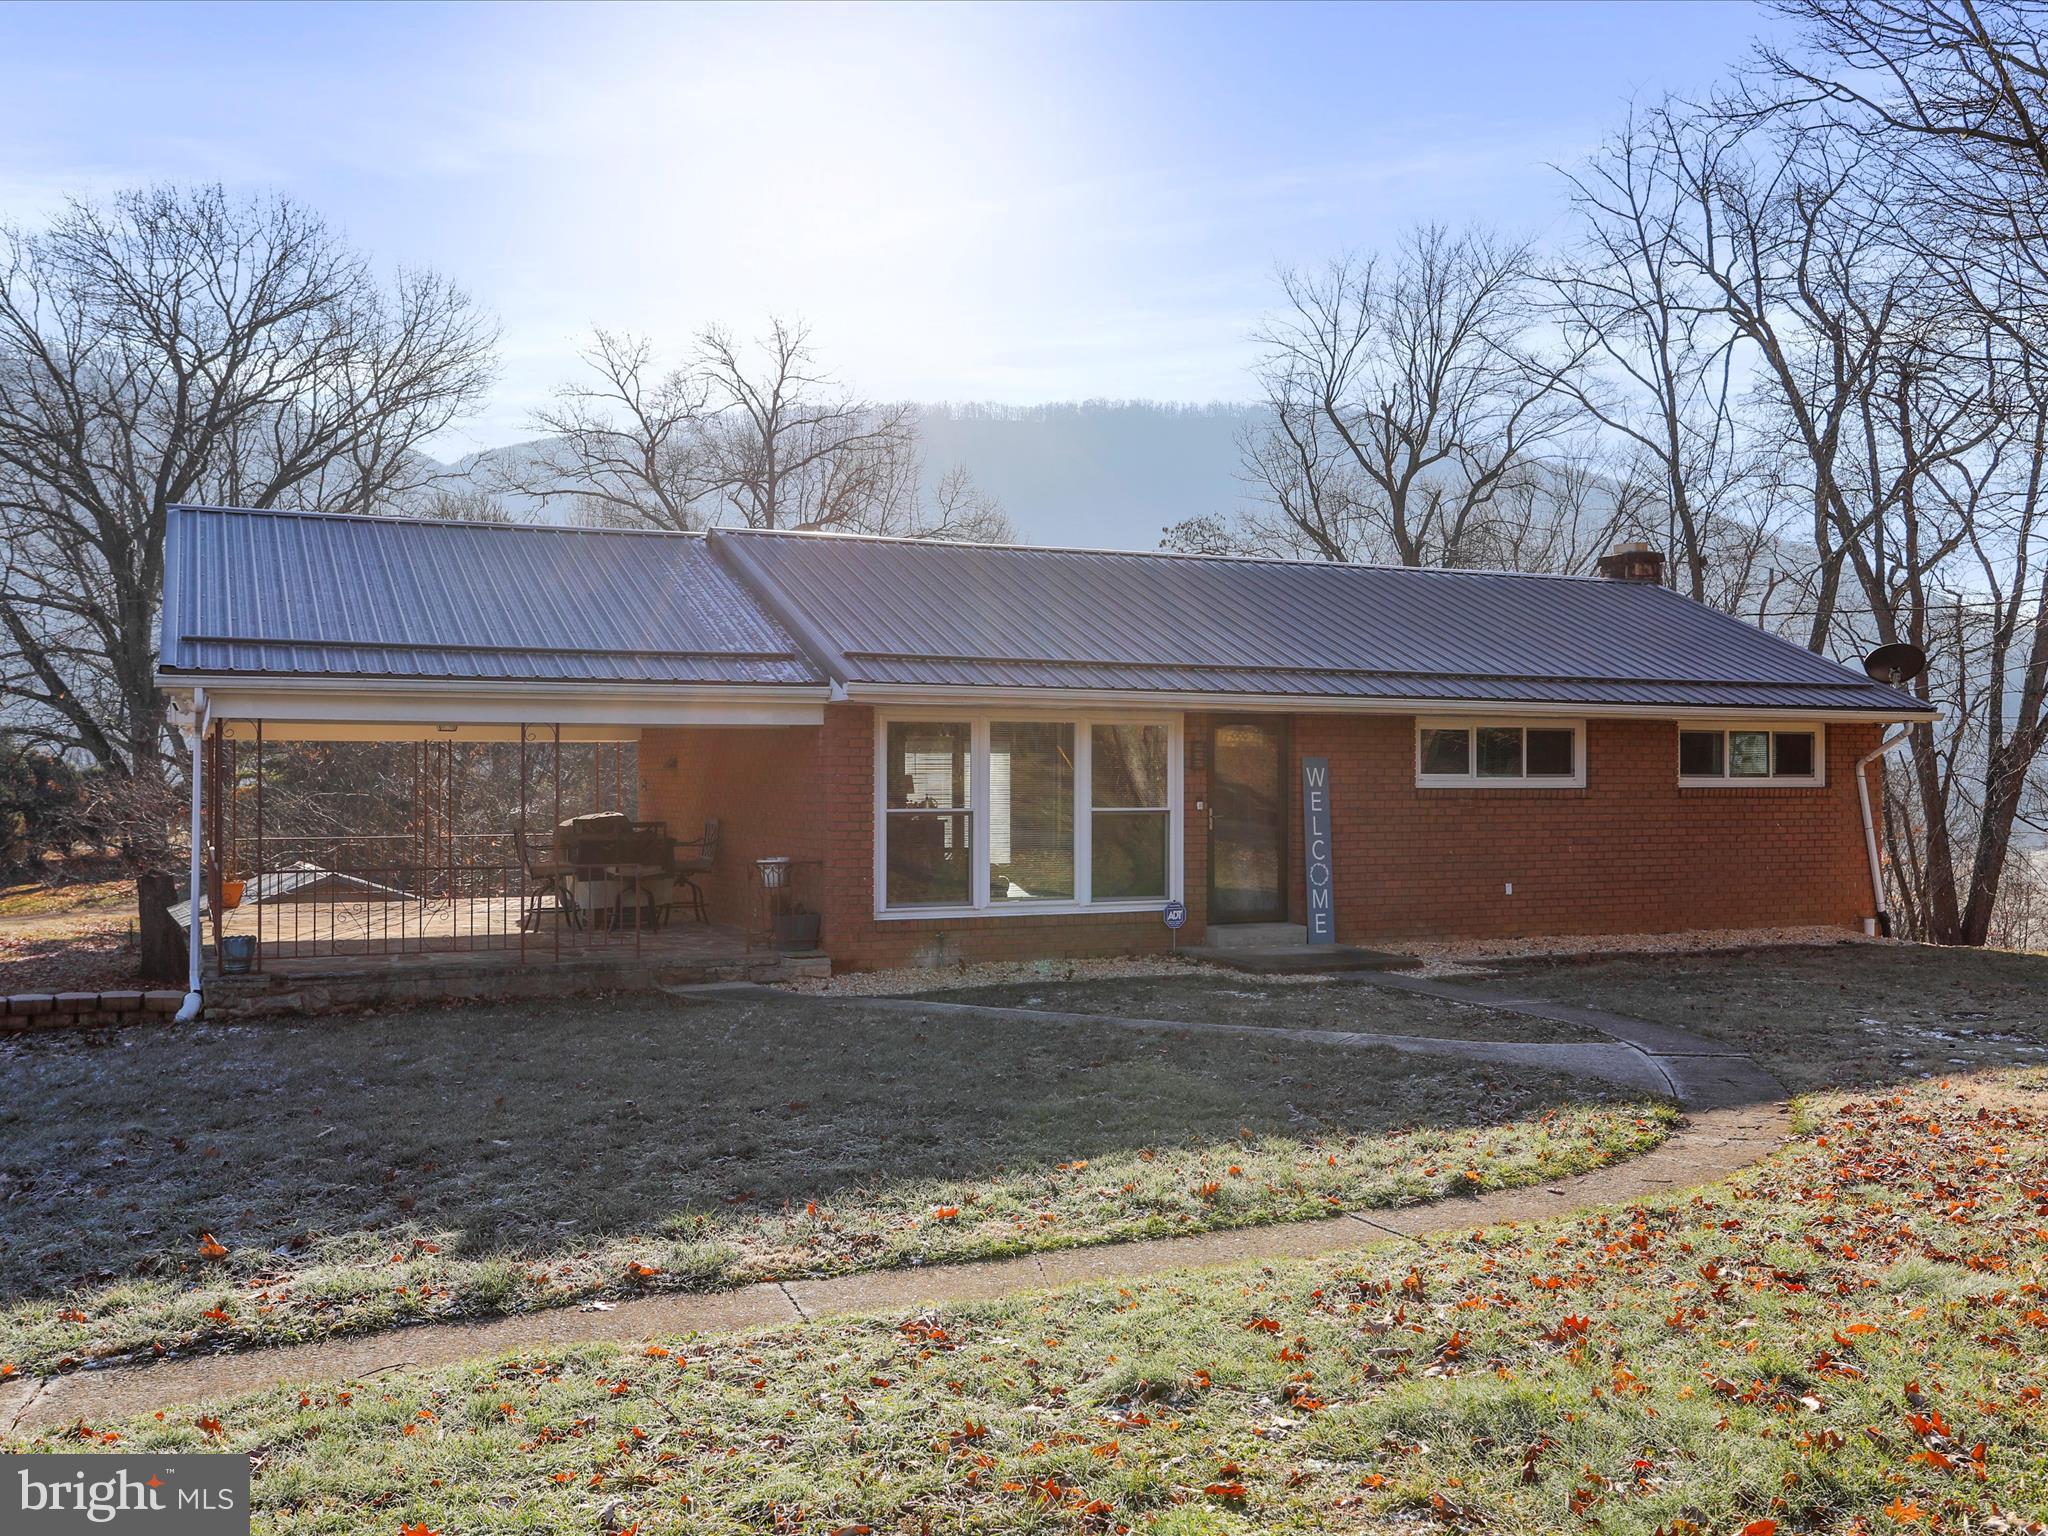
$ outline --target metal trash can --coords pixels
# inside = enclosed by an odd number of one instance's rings
[[[245,975],[252,971],[257,952],[257,938],[253,935],[224,935],[220,941],[221,957],[221,970],[224,975]]]

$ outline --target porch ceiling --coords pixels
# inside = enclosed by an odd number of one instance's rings
[[[524,729],[528,742],[539,746],[555,740],[552,724],[453,723],[283,720],[264,717],[261,730],[266,744],[293,741],[359,742],[518,742]],[[561,725],[560,740],[565,744],[638,742],[641,732],[639,725]],[[225,718],[214,715],[225,740],[249,744],[257,739],[257,720]]]
[[[255,721],[262,720],[265,740],[384,741],[518,741],[523,727],[531,740],[551,739],[557,725],[565,742],[634,742],[648,726],[713,726],[818,725],[823,719],[823,690],[765,695],[755,690],[652,689],[633,692],[577,687],[488,690],[475,687],[352,689],[245,686],[225,681],[206,688],[208,717],[223,724],[230,740],[252,741]]]

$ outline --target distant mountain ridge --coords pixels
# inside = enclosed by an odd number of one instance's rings
[[[1259,419],[1260,411],[1249,405],[1090,400],[1026,406],[968,403],[918,404],[926,480],[932,483],[956,466],[964,466],[978,488],[1001,503],[1025,543],[1142,549],[1157,548],[1163,527],[1191,516],[1231,513],[1242,501],[1237,440],[1240,433]],[[532,455],[533,442],[507,445],[466,456],[447,467],[478,490],[494,489],[506,464]],[[532,497],[497,491],[505,511],[520,521],[554,517]]]

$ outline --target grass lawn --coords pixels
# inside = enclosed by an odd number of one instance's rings
[[[688,1289],[1290,1220],[1556,1177],[1649,1149],[1669,1132],[1671,1111],[1558,1078],[1505,1076],[1452,1061],[1243,1037],[1167,1036],[1096,1026],[993,1025],[798,1001],[693,1007],[658,998],[360,1016],[297,1024],[131,1028],[88,1037],[55,1033],[0,1043],[0,1364],[37,1372],[140,1350],[281,1341],[433,1318],[523,1310],[654,1288]]]
[[[123,909],[133,906],[135,887],[133,880],[102,880],[53,885],[40,881],[24,881],[0,886],[0,918],[17,920],[52,917],[83,911]]]
[[[918,994],[938,1000],[1097,1014],[1519,1042],[1606,1041],[1609,1037],[1591,1029],[1486,1011],[1455,1003],[1386,991],[1367,983],[1330,978],[1277,981],[1226,972],[1203,975],[1009,983]]]
[[[119,1425],[76,1426],[31,1448],[233,1449],[256,1457],[257,1530],[284,1533],[444,1532],[1037,1531],[1598,1531],[1612,1536],[2025,1531],[2048,1504],[2048,1316],[2040,1295],[2048,1246],[2048,1088],[2033,1074],[1810,1102],[1800,1140],[1730,1183],[1648,1204],[1421,1246],[1386,1244],[1340,1260],[1209,1270],[918,1316],[836,1321],[730,1339],[516,1357],[303,1394],[291,1389]]]
[[[1691,1029],[1729,1042],[1754,1055],[1791,1087],[1802,1090],[1881,1086],[1922,1076],[2008,1065],[2048,1064],[2048,956],[1902,945],[1853,944],[1719,953],[1651,955],[1584,962],[1525,962],[1473,983],[1481,989],[1582,1003]]]
[[[38,881],[0,886],[0,993],[121,989],[143,985],[137,978],[138,958],[130,939],[135,917],[135,887],[132,880],[80,882],[54,886]]]

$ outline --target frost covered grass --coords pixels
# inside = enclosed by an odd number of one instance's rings
[[[1551,1179],[1647,1150],[1669,1134],[1671,1110],[1561,1079],[1490,1072],[1453,1061],[1282,1041],[1145,1034],[1105,1026],[996,1026],[790,999],[699,1007],[646,997],[387,1014],[264,1025],[132,1028],[96,1035],[27,1035],[0,1047],[0,1365],[37,1373],[139,1352],[270,1343],[674,1289],[690,1290],[1300,1219]]]
[[[117,1424],[71,1426],[18,1448],[245,1449],[255,1460],[256,1529],[264,1533],[466,1532],[1008,1531],[1210,1533],[1292,1530],[1602,1532],[1615,1536],[1893,1536],[1908,1531],[2035,1532],[2048,1499],[2048,1312],[2043,1312],[2048,1096],[2037,1074],[1809,1102],[1795,1143],[1731,1181],[1656,1201],[1298,1263],[1229,1266],[925,1313],[827,1321],[744,1336],[509,1356],[447,1370],[266,1394]]]

